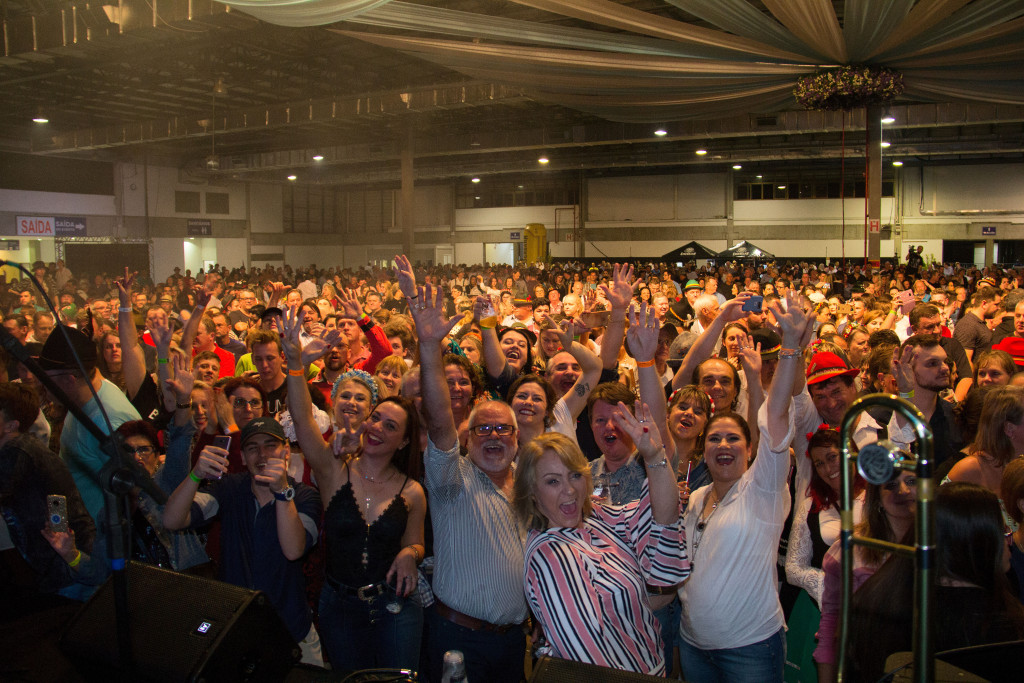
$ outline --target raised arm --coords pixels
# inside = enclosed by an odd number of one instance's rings
[[[122,373],[124,378],[126,392],[129,397],[135,397],[145,380],[146,370],[144,353],[138,342],[138,336],[134,322],[130,297],[130,290],[135,277],[126,266],[124,277],[115,280],[118,290],[119,301],[118,316],[118,333],[122,354]],[[158,357],[167,358],[166,354],[161,357],[158,352]]]
[[[570,389],[562,399],[571,416],[576,419],[585,407],[589,396],[592,390],[599,382],[602,369],[602,362],[600,358],[578,341],[573,340],[574,332],[578,323],[571,320],[563,320],[555,330],[558,334],[563,348],[580,364],[582,372]]]
[[[739,356],[748,394],[748,402],[746,419],[750,425],[756,425],[758,414],[765,397],[764,387],[761,382],[761,375],[762,361],[760,351],[760,343],[754,345],[751,336],[747,334],[741,344],[739,351]],[[759,436],[759,430],[753,430],[751,444],[752,451],[756,453]]]
[[[443,313],[444,295],[442,290],[429,287],[417,289],[411,264],[406,256],[400,254],[396,259],[396,272],[402,292],[410,302],[410,309],[419,336],[420,354],[422,403],[426,414],[429,439],[439,450],[448,451],[458,443],[458,435],[442,363],[441,342],[461,319],[459,315],[446,321]]]
[[[697,339],[683,360],[672,381],[672,389],[678,389],[692,382],[692,373],[701,362],[712,356],[716,344],[727,324],[742,319],[745,314],[741,307],[753,295],[749,292],[743,291],[723,306],[719,314]]]
[[[669,463],[668,456],[658,430],[650,426],[653,419],[649,406],[641,401],[636,404],[636,416],[620,401],[612,416],[616,425],[631,437],[645,463],[647,471],[651,512],[656,523],[663,526],[674,524],[679,517],[679,489],[677,485],[674,470]]]
[[[500,347],[500,343],[494,326],[488,326],[480,321],[487,317],[487,313],[492,305],[489,296],[478,296],[473,306],[473,318],[481,330],[485,371],[490,378],[497,379],[503,374],[507,366],[507,360]]]
[[[299,337],[304,317],[304,310],[289,309],[278,321],[282,349],[285,355],[287,367],[287,404],[295,429],[297,442],[319,481],[326,483],[331,475],[334,459],[330,446],[325,442],[313,417],[312,402],[306,382]]]
[[[781,355],[767,398],[767,431],[770,441],[769,446],[774,451],[780,448],[789,431],[790,408],[792,401],[792,389],[796,374],[803,373],[803,352],[794,352],[791,354]],[[804,300],[798,295],[791,291],[786,294],[786,307],[784,311],[781,302],[773,302],[772,311],[782,331],[782,348],[800,351],[810,334],[814,319],[813,315],[806,309]]]
[[[636,285],[633,275],[633,266],[628,264],[616,264],[613,268],[613,274],[612,281],[607,285],[599,285],[601,292],[611,305],[611,316],[602,341],[600,357],[603,369],[611,369],[616,367],[618,363],[618,354],[625,336],[626,317],[631,299]]]
[[[211,297],[211,292],[204,287],[197,293],[197,302],[191,314],[182,329],[181,346],[188,357],[191,365],[191,353],[193,342],[197,333],[200,321]]]
[[[161,319],[155,319],[151,327],[150,332],[157,351],[157,378],[161,387],[166,386],[167,381],[173,378],[173,366],[170,365],[172,333],[166,322]],[[173,411],[175,407],[167,407],[165,396],[165,407],[169,411]],[[140,348],[139,354],[141,358],[142,353]],[[122,348],[123,358],[124,353]]]
[[[165,408],[174,415],[174,421],[167,434],[166,455],[164,464],[154,478],[158,486],[167,493],[171,492],[186,478],[190,463],[191,444],[195,431],[189,406],[194,382],[194,375],[185,368],[185,362],[178,354],[171,359],[173,376],[161,383],[161,387]]]
[[[655,365],[660,325],[654,313],[653,308],[641,303],[640,309],[631,311],[630,328],[627,334],[630,349],[634,354],[637,365],[638,380],[640,399],[649,407],[653,422],[659,432],[660,442],[668,445],[668,449],[674,452],[674,447],[668,427],[665,391]]]

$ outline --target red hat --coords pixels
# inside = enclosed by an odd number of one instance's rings
[[[1012,357],[1016,365],[1024,367],[1024,338],[1013,336],[1008,336],[1003,339],[997,344],[992,347],[993,350],[999,350],[1004,351]]]
[[[859,373],[858,369],[852,368],[839,356],[832,352],[819,352],[814,354],[806,369],[806,384],[810,385],[823,382],[834,377],[843,376],[856,377]]]

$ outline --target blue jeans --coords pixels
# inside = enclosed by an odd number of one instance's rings
[[[785,629],[781,629],[775,634],[760,642],[736,648],[713,650],[703,650],[689,644],[682,638],[678,639],[682,672],[684,680],[694,683],[727,683],[753,681],[760,683],[783,683],[786,653]]]
[[[443,655],[448,650],[458,650],[464,653],[468,681],[483,681],[489,683],[519,683],[524,677],[524,660],[526,649],[526,638],[521,628],[515,627],[503,634],[481,630],[472,630],[454,623],[438,615],[433,609],[428,609],[426,617],[428,629],[426,646],[430,663],[429,682],[440,683],[443,664]]]
[[[673,665],[673,649],[679,640],[679,632],[681,616],[681,604],[677,596],[668,604],[652,612],[659,624],[663,646],[666,668],[666,676],[670,675]]]
[[[386,594],[366,602],[354,596],[342,595],[326,582],[322,589],[319,607],[321,639],[334,671],[348,672],[369,668],[399,668],[418,669],[423,617],[423,608],[413,600],[401,599],[402,609],[398,614],[389,613],[384,606],[395,596]]]

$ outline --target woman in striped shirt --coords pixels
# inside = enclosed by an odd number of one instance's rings
[[[649,477],[640,500],[621,507],[593,505],[590,467],[577,445],[557,432],[544,434],[519,449],[513,504],[517,515],[531,530],[526,551],[525,578],[527,601],[536,619],[541,623],[554,656],[619,669],[663,676],[665,667],[659,632],[648,601],[645,585],[670,586],[680,583],[689,573],[684,540],[679,525],[679,492],[659,432],[646,405],[639,408],[639,420],[620,402],[614,420],[632,438],[645,462]]]

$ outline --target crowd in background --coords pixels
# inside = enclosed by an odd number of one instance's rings
[[[1024,631],[1024,270],[925,263],[913,248],[906,260],[871,268],[859,263],[577,263],[419,266],[399,256],[390,268],[257,267],[174,273],[159,283],[132,272],[78,277],[62,263],[33,263],[32,272],[56,308],[56,317],[26,279],[0,283],[4,327],[70,399],[107,431],[106,421],[169,500],[160,505],[144,490],[131,496],[132,559],[265,591],[308,663],[343,670],[402,666],[438,682],[446,650],[463,651],[470,680],[519,682],[531,657],[542,654],[692,681],[835,678],[839,594],[839,423],[858,395],[896,393],[919,409],[933,432],[938,470],[938,649],[1020,639]],[[0,351],[0,500],[5,587],[11,611],[29,610],[45,596],[84,600],[109,576],[107,510],[99,473],[108,457],[82,425],[11,353]],[[851,658],[855,680],[877,680],[890,653],[911,648],[913,566],[876,548],[857,549]],[[912,472],[885,484],[855,483],[857,534],[894,542],[912,540],[916,489]],[[913,451],[916,433],[899,415],[873,407],[854,422],[857,448],[882,438]],[[66,497],[67,531],[48,522],[50,494]]]

